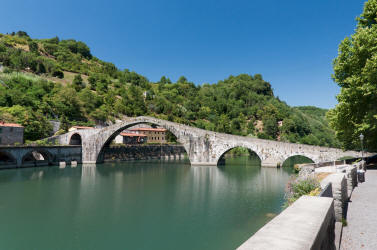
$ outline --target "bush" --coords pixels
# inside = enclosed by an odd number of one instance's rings
[[[30,52],[37,54],[39,54],[38,49],[38,44],[34,41],[29,41],[28,45]]]
[[[67,132],[63,129],[59,129],[54,135],[54,136],[58,136],[66,133]]]
[[[308,177],[304,179],[299,179],[292,182],[288,183],[288,188],[286,195],[287,200],[284,206],[288,206],[292,204],[303,195],[318,196],[321,190],[320,183],[315,178],[311,177]]]
[[[64,73],[60,70],[55,70],[54,72],[53,70],[52,76],[55,77],[62,79],[64,78]]]

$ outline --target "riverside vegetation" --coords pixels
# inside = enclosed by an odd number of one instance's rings
[[[314,107],[291,107],[274,95],[271,85],[258,74],[253,75],[243,74],[232,76],[213,84],[197,85],[182,76],[175,82],[164,76],[156,83],[137,73],[129,70],[119,70],[114,64],[103,61],[93,56],[89,48],[85,43],[71,39],[62,41],[57,37],[49,39],[31,39],[25,31],[9,34],[0,34],[0,63],[3,67],[0,73],[0,120],[19,123],[25,126],[25,139],[36,140],[49,136],[52,128],[48,120],[61,120],[61,133],[65,131],[72,125],[84,125],[107,124],[126,116],[148,115],[213,131],[262,138],[316,145],[339,147],[340,143],[335,137],[334,131],[329,128],[325,115],[327,110]]]
[[[374,153],[377,149],[377,110],[376,106],[377,98],[377,56],[376,52],[377,46],[377,0],[370,0],[365,3],[363,12],[357,20],[357,26],[353,35],[344,39],[339,46],[338,57],[334,59],[333,66],[334,70],[333,79],[341,88],[341,92],[337,97],[339,104],[327,114],[330,121],[330,125],[336,130],[337,136],[342,143],[344,148],[349,149],[361,149],[361,145],[359,137],[361,133],[364,134],[364,149]]]

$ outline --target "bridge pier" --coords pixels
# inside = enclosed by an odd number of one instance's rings
[[[217,166],[217,163],[211,162],[191,162],[191,166]]]
[[[261,165],[262,167],[271,168],[276,168],[281,167],[281,162],[276,160],[262,160]]]

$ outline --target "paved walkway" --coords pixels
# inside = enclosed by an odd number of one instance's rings
[[[348,226],[343,227],[343,232],[340,249],[347,250],[355,250],[364,249],[377,250],[377,170],[373,169],[374,170],[367,170],[364,183],[359,184],[353,191],[351,198],[351,202],[348,203],[348,209],[347,218]]]

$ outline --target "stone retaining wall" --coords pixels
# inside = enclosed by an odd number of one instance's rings
[[[354,166],[348,166],[346,170],[347,188],[348,197],[349,199],[351,195],[353,190],[357,185],[357,168]]]
[[[335,220],[333,199],[324,197],[303,196],[295,202],[263,227],[239,247],[238,250],[267,249],[292,250],[311,249],[316,249],[331,250],[336,248],[334,243],[335,235],[334,231],[335,225]]]
[[[114,146],[108,147],[104,149],[104,161],[108,162],[113,161],[143,160],[144,159],[158,159],[162,158],[167,159],[183,159],[186,152],[183,146],[177,145],[126,145],[122,146]]]
[[[320,182],[322,191],[318,197],[303,196],[262,228],[237,249],[288,249],[292,250],[305,249],[336,249],[335,244],[339,245],[340,233],[342,225],[340,222],[346,215],[347,204],[354,188],[357,186],[357,170],[361,164],[347,165],[338,165],[342,162],[333,162],[332,166],[330,163],[318,164],[309,164],[302,166],[298,178],[304,178],[313,177],[316,172],[327,173],[331,173]],[[334,234],[335,228],[336,223],[338,230]],[[336,240],[335,235],[338,237]]]
[[[328,176],[323,180],[321,182],[321,187],[323,188],[330,183],[331,183],[332,187],[332,192],[334,200],[334,208],[336,221],[341,222],[343,217],[344,218],[346,202],[348,201],[347,185],[347,181],[345,177],[345,174],[341,173],[335,173]]]

